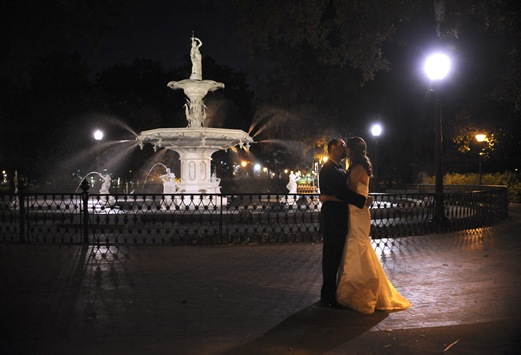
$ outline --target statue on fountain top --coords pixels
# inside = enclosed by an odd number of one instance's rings
[[[191,41],[191,47],[190,56],[192,63],[192,72],[190,78],[192,80],[202,80],[202,56],[199,49],[202,45],[202,41],[197,38],[192,36]]]
[[[199,49],[202,45],[202,41],[192,35],[190,56],[192,63],[192,72],[190,78],[179,81],[171,81],[166,85],[174,90],[178,89],[182,89],[188,98],[186,104],[184,105],[185,113],[188,124],[187,128],[200,128],[205,127],[206,115],[206,107],[204,104],[204,98],[207,94],[209,92],[224,88],[224,84],[216,82],[212,80],[202,80],[202,56]]]

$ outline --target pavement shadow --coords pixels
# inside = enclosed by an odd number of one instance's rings
[[[363,334],[388,317],[388,312],[377,312],[371,315],[365,315],[346,309],[335,309],[322,307],[316,303],[294,314],[257,339],[234,348],[224,353],[229,355],[254,353],[259,354],[278,354],[289,351],[298,354],[315,354],[327,352]]]
[[[115,246],[102,246],[98,245],[91,247],[87,258],[85,262],[84,282],[82,291],[84,303],[82,306],[83,322],[91,325],[90,330],[94,331],[98,319],[109,319],[114,321],[117,316],[118,307],[126,304],[124,295],[121,292],[120,285],[125,280],[121,280],[122,276],[128,276],[126,269],[126,262],[128,258],[128,253],[123,248]]]
[[[72,328],[75,306],[80,296],[81,285],[85,274],[84,266],[88,253],[88,246],[84,245],[63,246],[47,245],[8,244],[0,247],[0,302],[3,306],[0,315],[1,353],[29,353],[36,349],[31,348],[33,340],[50,339],[69,336]]]

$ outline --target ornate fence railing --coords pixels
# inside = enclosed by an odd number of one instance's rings
[[[293,242],[320,242],[319,219],[321,205],[316,194],[290,194],[286,195],[266,194],[178,194],[174,195],[154,194],[107,195],[91,194],[87,190],[79,194],[42,194],[30,193],[0,194],[0,242],[17,242],[75,244],[81,243],[114,245],[129,244],[208,245]],[[394,238],[490,226],[507,217],[508,195],[506,186],[473,188],[447,189],[445,196],[445,221],[441,224],[432,222],[435,194],[417,189],[371,194],[374,200],[370,208],[372,219],[372,239]]]

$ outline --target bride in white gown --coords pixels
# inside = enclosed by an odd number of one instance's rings
[[[410,307],[411,303],[399,293],[387,278],[379,259],[371,245],[370,230],[371,223],[369,210],[366,205],[362,210],[355,206],[349,205],[349,218],[348,233],[339,269],[336,296],[339,304],[350,309],[366,314],[373,314],[376,310],[385,311],[402,310]],[[362,138],[354,137],[347,140],[347,156],[350,160],[348,188],[360,194],[367,196],[369,191],[369,178],[372,174],[371,164],[366,154],[366,143]],[[335,197],[327,196],[326,199]]]

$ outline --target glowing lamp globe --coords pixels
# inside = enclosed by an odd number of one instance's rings
[[[94,139],[98,141],[102,140],[103,138],[103,132],[100,130],[96,130],[94,133]]]
[[[374,137],[377,137],[381,135],[382,131],[382,126],[379,124],[374,124],[371,128],[371,132]]]
[[[428,57],[425,63],[424,68],[426,74],[432,81],[439,80],[443,80],[447,75],[450,71],[451,67],[451,60],[446,54],[437,53]]]

